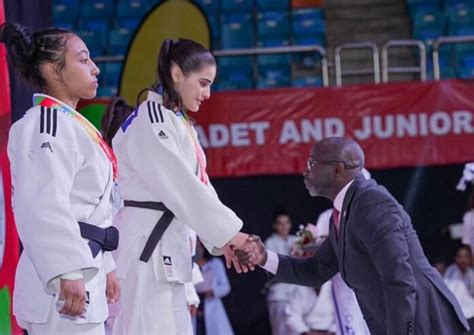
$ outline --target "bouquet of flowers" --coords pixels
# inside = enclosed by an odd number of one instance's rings
[[[318,229],[314,224],[308,223],[305,225],[300,225],[297,233],[296,234],[298,237],[297,241],[294,244],[292,251],[292,256],[298,256],[302,257],[309,256],[316,249],[319,244],[317,242],[319,238],[319,234]]]

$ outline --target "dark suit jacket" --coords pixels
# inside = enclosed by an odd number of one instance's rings
[[[467,322],[456,299],[444,283],[440,275],[429,263],[422,249],[409,217],[404,210],[385,188],[377,184],[372,180],[367,181],[360,174],[347,191],[340,216],[340,228],[337,238],[333,224],[331,224],[329,237],[323,244],[314,257],[302,260],[279,255],[279,265],[274,281],[284,282],[316,287],[321,285],[339,272],[344,280],[354,291],[363,314],[372,335],[430,334],[441,335],[461,334],[468,329]]]

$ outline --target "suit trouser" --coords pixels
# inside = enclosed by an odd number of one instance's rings
[[[76,324],[74,320],[69,319],[63,316],[56,311],[55,300],[51,299],[53,303],[47,322],[43,324],[34,323],[30,323],[23,320],[17,319],[18,322],[21,327],[27,330],[28,334],[46,334],[57,335],[70,334],[101,335],[105,334],[105,330],[104,323],[98,323]]]
[[[137,261],[129,266],[127,278],[119,278],[121,286],[121,296],[119,300],[120,306],[120,312],[113,324],[112,334],[148,334],[177,335],[193,335],[190,313],[187,307],[184,284],[156,280],[151,261],[146,263],[141,261]]]

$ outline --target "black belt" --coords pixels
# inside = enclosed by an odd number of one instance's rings
[[[118,245],[119,238],[119,234],[118,229],[112,226],[104,229],[97,226],[82,222],[79,222],[80,232],[82,237],[90,240],[88,244],[91,250],[94,259],[101,250],[106,251],[112,251],[117,249]]]
[[[124,207],[131,207],[149,209],[155,210],[164,212],[158,221],[152,231],[150,235],[140,256],[140,260],[144,262],[148,262],[153,252],[157,246],[164,233],[171,223],[175,216],[162,202],[140,201],[134,201],[124,200]]]

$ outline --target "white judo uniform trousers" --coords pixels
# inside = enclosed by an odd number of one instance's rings
[[[192,136],[197,136],[193,129],[187,127],[182,118],[163,106],[161,96],[153,92],[149,92],[148,97],[130,117],[126,120],[113,140],[113,147],[117,157],[120,171],[118,181],[121,196],[124,200],[161,202],[174,213],[175,217],[161,239],[148,262],[144,262],[139,259],[150,233],[163,213],[159,211],[130,207],[123,207],[113,221],[120,231],[121,237],[118,250],[114,254],[117,265],[117,276],[121,282],[122,294],[120,301],[122,310],[114,324],[113,330],[114,334],[192,334],[190,316],[186,305],[184,283],[191,281],[192,265],[189,238],[191,228],[210,249],[220,249],[241,229],[242,223],[235,213],[220,202],[212,185],[203,183],[198,176],[200,172]]]
[[[8,151],[11,167],[13,188],[13,203],[15,220],[24,249],[17,268],[13,298],[13,311],[21,326],[31,334],[101,334],[105,331],[103,325],[108,313],[105,293],[106,275],[115,268],[111,254],[100,252],[94,259],[88,242],[81,237],[78,222],[80,221],[106,228],[112,224],[112,210],[111,193],[113,181],[111,163],[96,143],[92,141],[82,126],[72,118],[54,109],[36,106],[28,110],[23,118],[13,125],[9,133]],[[71,272],[82,273],[89,296],[89,305],[85,317],[72,320],[60,316],[55,306],[59,290],[60,276]]]

